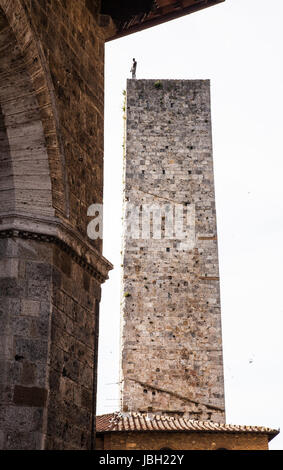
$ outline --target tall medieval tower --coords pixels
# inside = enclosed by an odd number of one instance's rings
[[[125,167],[125,229],[123,253],[122,349],[121,370],[122,376],[121,398],[123,411],[137,411],[187,417],[199,420],[225,421],[224,388],[217,237],[212,150],[210,102],[210,83],[206,80],[127,80],[127,117]]]

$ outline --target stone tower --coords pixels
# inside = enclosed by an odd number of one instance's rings
[[[192,419],[225,422],[225,416],[219,277],[211,129],[210,96],[210,84],[208,80],[127,80],[127,118],[125,168],[125,229],[123,252],[122,349],[121,371],[122,375],[121,399],[123,411],[137,411],[188,417]]]

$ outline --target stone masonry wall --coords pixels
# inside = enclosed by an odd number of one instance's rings
[[[104,41],[107,27],[99,26],[99,1],[71,0],[0,0],[0,283],[0,449],[91,449],[95,416],[98,319],[101,284],[106,280],[111,264],[102,257],[102,240],[93,242],[87,238],[87,209],[93,203],[102,202],[103,190]]]
[[[52,247],[48,245],[15,240],[11,238],[0,239],[0,325],[1,329],[0,344],[0,449],[41,449],[43,445],[43,424],[44,412],[47,402],[48,388],[47,384],[48,376],[48,350],[50,314],[51,310],[50,306],[52,278]]]
[[[96,338],[99,319],[96,304],[100,302],[101,294],[100,282],[96,279],[82,266],[72,259],[70,255],[55,245],[52,270],[53,274],[52,312],[50,339],[49,379],[49,397],[47,410],[46,449],[80,449],[85,450],[91,448],[92,427],[96,407],[93,382],[97,364],[96,365],[97,349]]]
[[[195,209],[195,244],[191,246],[174,233],[171,239],[165,237],[166,211],[161,220],[162,239],[153,239],[153,226],[149,238],[133,239],[129,231],[125,230],[123,259],[122,342],[122,410],[151,412],[188,416],[194,419],[224,422],[224,388],[218,260],[210,111],[210,83],[204,80],[127,80],[127,121],[125,179],[125,216],[130,212],[132,204],[139,208],[143,204],[159,204],[162,208],[180,206],[189,214]]]
[[[92,203],[101,203],[103,196],[103,153],[104,79],[104,30],[98,25],[99,1],[91,1],[92,9],[87,8],[85,0],[22,0],[30,18],[34,29],[42,46],[54,89],[63,157],[65,164],[69,219],[70,224],[76,227],[79,232],[85,236],[88,222],[87,209]],[[101,252],[102,246],[101,239],[93,243]]]
[[[38,104],[31,81],[29,72],[24,58],[20,50],[15,36],[0,8],[0,139],[0,178],[1,198],[0,213],[12,213],[16,211],[29,212],[29,214],[39,213],[46,216],[54,216],[54,209],[52,205],[51,182],[45,138]]]
[[[254,434],[204,433],[189,433],[185,432],[181,433],[151,432],[146,433],[140,432],[124,433],[106,433],[102,438],[98,438],[98,450],[159,450],[163,449],[182,450],[216,450],[220,449],[233,450],[268,450],[268,436],[263,434]]]
[[[8,449],[89,449],[92,429],[93,407],[93,373],[95,348],[96,302],[100,301],[100,283],[59,246],[41,241],[17,238],[0,239],[0,329],[0,448]]]

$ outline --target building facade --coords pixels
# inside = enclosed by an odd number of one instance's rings
[[[130,412],[128,413],[115,413],[102,416],[97,418],[97,450],[159,450],[165,453],[176,450],[268,450],[268,443],[278,434],[276,430],[265,427],[247,426],[239,426],[209,422],[194,421],[184,418],[178,418],[156,415],[152,415]]]

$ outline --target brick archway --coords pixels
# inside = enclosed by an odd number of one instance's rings
[[[56,110],[55,100],[52,82],[42,49],[25,12],[19,0],[6,1],[0,0],[1,25],[0,84],[0,102],[2,110],[2,137],[4,124],[6,128],[6,145],[9,141],[9,149],[13,173],[7,181],[4,187],[9,204],[7,208],[12,210],[11,203],[15,204],[13,209],[40,215],[60,215],[64,218],[68,216],[68,193],[65,169],[63,148],[59,136],[59,121]],[[15,192],[11,198],[13,187]]]

